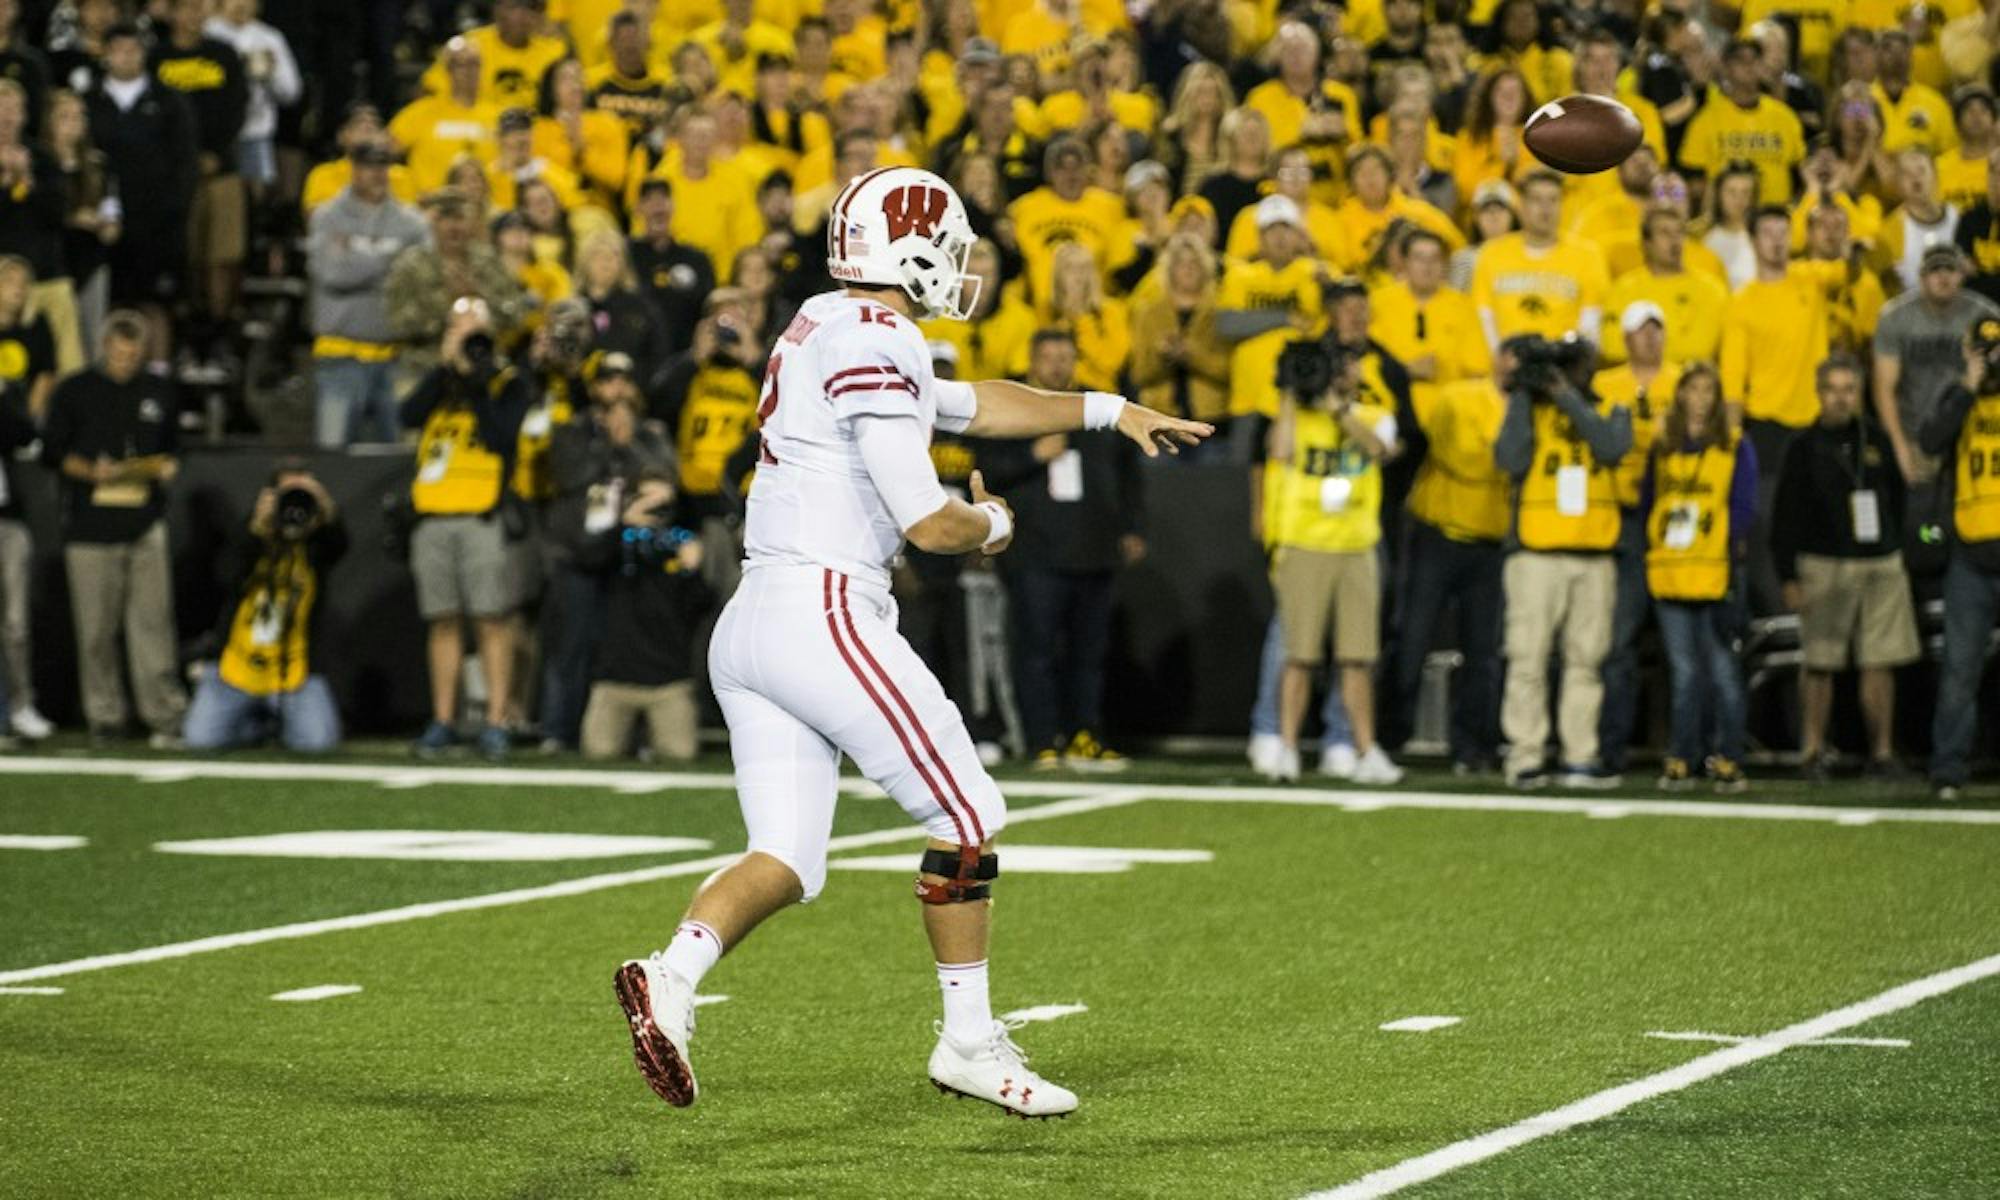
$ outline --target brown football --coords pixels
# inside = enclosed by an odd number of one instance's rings
[[[1528,117],[1522,137],[1535,157],[1552,168],[1570,174],[1592,174],[1612,168],[1624,161],[1640,144],[1643,134],[1639,121],[1630,109],[1617,101],[1597,95],[1577,94],[1546,103]]]

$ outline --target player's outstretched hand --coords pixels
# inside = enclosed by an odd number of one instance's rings
[[[1162,450],[1177,455],[1182,446],[1195,446],[1215,432],[1214,427],[1207,423],[1183,419],[1159,412],[1137,403],[1128,401],[1121,412],[1117,428],[1123,434],[1134,441],[1148,457],[1157,457]]]
[[[1012,510],[1005,500],[988,492],[984,487],[983,476],[977,469],[970,473],[968,484],[973,504],[992,501],[1007,512],[1011,519],[1013,515]],[[1013,536],[1011,531],[1007,537],[983,548],[983,553],[989,557],[998,555],[1006,550],[1011,543]]]

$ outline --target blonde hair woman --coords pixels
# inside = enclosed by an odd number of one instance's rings
[[[1153,148],[1153,157],[1168,166],[1177,185],[1177,195],[1194,194],[1208,177],[1224,169],[1225,152],[1221,126],[1224,116],[1236,107],[1236,98],[1223,67],[1205,60],[1188,64],[1176,82],[1169,114],[1161,124]]]
[[[1215,329],[1217,271],[1215,255],[1207,244],[1185,232],[1166,240],[1156,270],[1157,284],[1144,299],[1134,299],[1130,320],[1130,382],[1142,403],[1156,410],[1219,424],[1228,418],[1229,347],[1219,339]]]
[[[1131,346],[1129,319],[1124,303],[1104,296],[1100,271],[1090,250],[1078,242],[1060,244],[1054,253],[1051,292],[1046,314],[1048,324],[1070,332],[1078,348],[1077,381],[1082,388],[1115,392]]]
[[[613,230],[598,230],[584,236],[576,252],[573,271],[577,297],[590,305],[596,331],[594,349],[604,352],[622,352],[632,357],[642,389],[666,360],[667,342],[663,320],[656,308],[640,291],[623,236]]]

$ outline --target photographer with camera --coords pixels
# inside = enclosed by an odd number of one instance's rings
[[[707,580],[724,598],[732,593],[741,571],[733,481],[727,479],[729,459],[754,433],[766,354],[751,333],[742,293],[733,288],[718,288],[708,298],[690,350],[668,366],[653,391],[654,406],[650,415],[675,432],[675,448],[680,462],[680,519],[703,538]]]
[[[1951,514],[1948,521],[1950,557],[1944,581],[1945,635],[1934,721],[1930,779],[1939,801],[1961,800],[1969,773],[1969,758],[1979,734],[1978,694],[1990,635],[2000,616],[2000,318],[1986,318],[1974,328],[1963,353],[1965,372],[1962,381],[1948,388],[1917,433],[1922,452],[1945,459],[1943,477]]]
[[[478,736],[478,750],[491,759],[504,757],[510,745],[505,723],[511,690],[515,644],[513,614],[519,605],[502,512],[524,416],[535,397],[526,376],[499,361],[491,314],[484,300],[468,296],[454,302],[440,346],[439,360],[401,405],[403,426],[420,430],[411,500],[417,523],[410,540],[410,559],[420,610],[429,627],[427,656],[431,674],[432,720],[413,748],[420,756],[438,755],[455,744],[465,619],[474,622],[486,686],[486,724]]]
[[[698,714],[694,657],[697,627],[715,607],[716,595],[702,579],[703,547],[694,533],[676,524],[676,491],[669,477],[652,473],[639,478],[615,525],[587,536],[577,552],[578,567],[603,573],[609,583],[603,628],[582,728],[582,748],[586,757],[600,759],[622,756],[630,745],[633,723],[643,714],[655,756],[680,762],[696,754]]]
[[[1316,671],[1331,644],[1338,667],[1337,685],[1351,726],[1357,759],[1350,779],[1363,784],[1394,784],[1403,776],[1375,740],[1373,668],[1379,653],[1382,587],[1376,549],[1382,537],[1382,463],[1398,450],[1395,412],[1363,392],[1359,349],[1335,339],[1289,343],[1278,361],[1279,411],[1270,433],[1267,470],[1274,553],[1271,578],[1285,646],[1279,710],[1281,751],[1266,773],[1281,781],[1297,780],[1301,770],[1299,739]]]
[[[1600,765],[1598,724],[1603,698],[1601,664],[1610,647],[1616,588],[1613,553],[1622,529],[1616,470],[1634,442],[1630,407],[1618,399],[1599,399],[1586,389],[1594,354],[1588,343],[1573,336],[1557,341],[1527,334],[1503,341],[1497,365],[1509,396],[1494,450],[1495,463],[1516,480],[1514,523],[1503,573],[1506,669],[1501,728],[1509,745],[1505,773],[1510,787],[1535,788],[1551,782],[1546,766],[1549,663],[1559,646],[1563,670],[1558,706],[1563,786],[1594,789],[1614,787],[1621,781]]]
[[[644,398],[638,389],[636,365],[628,355],[615,351],[595,357],[587,370],[590,402],[586,410],[555,430],[549,455],[555,494],[547,509],[546,532],[552,559],[545,602],[540,721],[544,742],[574,749],[579,743],[595,657],[604,635],[607,588],[604,571],[578,561],[583,546],[619,525],[620,515],[642,476],[672,481],[678,474],[672,449],[660,427],[644,418]]]
[[[189,750],[212,751],[255,745],[274,733],[287,749],[308,753],[332,752],[340,741],[340,722],[331,689],[317,666],[318,631],[327,574],[348,549],[349,538],[334,500],[301,460],[280,461],[257,498],[248,523],[232,540],[224,555],[233,603],[224,613],[217,634],[223,644],[217,665],[198,683],[183,733]]]

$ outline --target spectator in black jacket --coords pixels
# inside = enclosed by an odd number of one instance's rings
[[[15,452],[35,442],[39,432],[28,405],[27,389],[17,381],[0,378],[0,744],[7,743],[10,730],[34,741],[53,732],[35,706],[31,666],[29,612],[33,543],[19,500],[19,483],[11,465]]]
[[[208,0],[169,0],[167,34],[154,47],[150,66],[159,83],[186,96],[195,117],[200,182],[194,193],[188,232],[191,270],[196,274],[194,293],[201,313],[212,322],[221,322],[233,308],[247,246],[247,198],[238,169],[238,140],[247,112],[250,85],[242,59],[231,45],[204,33]],[[221,332],[213,327],[205,332],[210,339]]]
[[[695,757],[698,713],[694,675],[694,650],[698,626],[715,604],[715,594],[702,579],[702,542],[690,531],[672,524],[675,490],[668,478],[642,477],[614,527],[589,536],[577,554],[579,564],[607,572],[609,590],[602,638],[582,730],[582,749],[589,758],[617,757],[627,750],[636,718],[645,716],[651,748],[661,758],[684,761]]]
[[[301,461],[281,462],[258,497],[246,527],[233,539],[224,557],[233,603],[224,611],[218,631],[221,647],[216,669],[200,680],[186,718],[184,736],[190,750],[221,750],[254,745],[273,734],[289,750],[322,754],[338,747],[341,723],[331,690],[319,666],[320,629],[327,574],[348,549],[348,536],[333,497]]]
[[[1852,665],[1860,672],[1860,702],[1870,742],[1870,773],[1892,776],[1898,771],[1894,757],[1895,669],[1919,659],[1920,651],[1908,577],[1901,554],[1906,485],[1887,435],[1866,419],[1862,404],[1862,368],[1852,356],[1836,355],[1823,362],[1815,375],[1822,416],[1791,442],[1783,458],[1770,519],[1770,544],[1785,607],[1800,616],[1802,759],[1807,778],[1823,780],[1829,771],[1825,736],[1832,706],[1834,675]]]
[[[148,350],[156,360],[164,357],[170,344],[166,308],[181,296],[186,265],[186,233],[197,178],[196,135],[194,114],[180,93],[156,83],[146,69],[144,49],[136,26],[119,25],[105,36],[105,76],[87,98],[91,139],[104,154],[122,200],[122,235],[109,248],[112,303],[141,306],[149,324]]]
[[[22,88],[27,105],[27,129],[30,134],[39,132],[53,73],[48,58],[32,44],[24,44],[19,26],[19,0],[0,0],[0,77],[15,83]]]
[[[71,352],[70,370],[81,367],[81,349],[78,340],[76,300],[63,259],[65,226],[69,213],[68,181],[53,157],[41,144],[27,141],[27,99],[22,86],[12,80],[0,76],[0,253],[19,256],[33,269],[31,283],[42,282],[36,289],[37,311],[48,319],[53,336]]]
[[[632,360],[639,379],[649,379],[670,357],[666,332],[658,308],[641,292],[621,234],[606,228],[587,236],[577,251],[574,279],[578,297],[589,305],[595,331],[594,346],[603,352],[621,352]]]
[[[578,562],[584,546],[615,528],[641,477],[675,480],[678,470],[666,434],[654,423],[644,420],[645,401],[638,388],[635,363],[621,351],[601,354],[588,371],[590,406],[554,432],[549,464],[556,493],[547,510],[546,535],[551,544],[551,564],[543,611],[543,675],[539,715],[546,748],[573,749],[578,745],[597,649],[604,635],[607,588],[604,571]]]
[[[1082,769],[1122,769],[1127,760],[1101,743],[1106,662],[1111,632],[1113,586],[1118,568],[1138,562],[1146,554],[1137,450],[1114,430],[1050,435],[1030,441],[981,444],[980,467],[988,486],[1014,508],[1018,531],[1008,554],[998,560],[1008,589],[1013,625],[1016,685],[1026,739],[1039,769],[1066,764]],[[1028,383],[1045,389],[1070,390],[1076,363],[1076,345],[1068,333],[1043,329],[1032,339]]]

